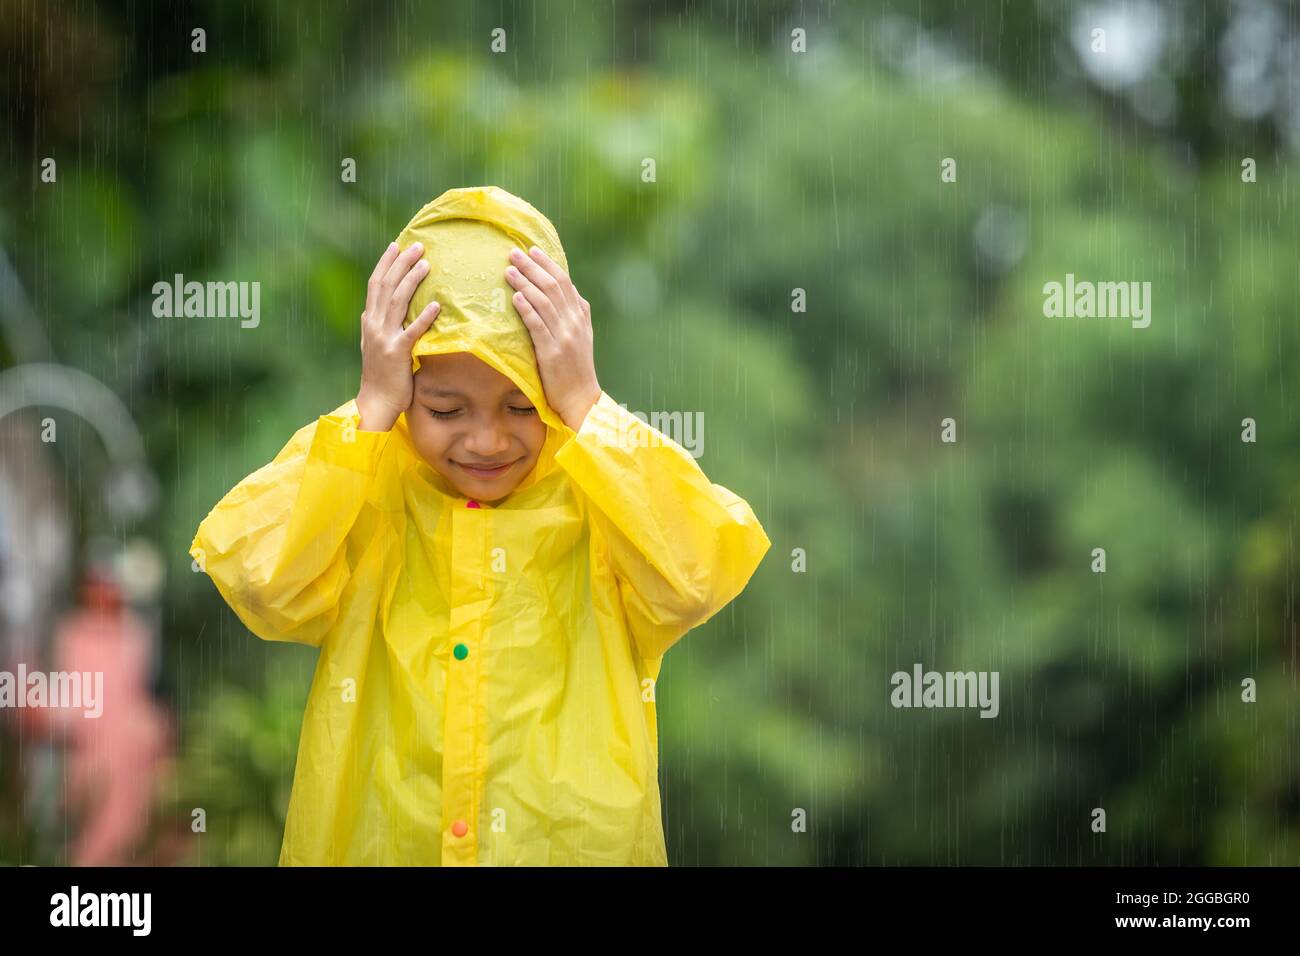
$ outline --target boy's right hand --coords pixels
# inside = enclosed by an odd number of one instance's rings
[[[360,416],[359,429],[363,431],[389,431],[413,400],[412,350],[420,337],[432,324],[441,306],[432,301],[407,328],[402,325],[414,292],[428,273],[428,263],[421,259],[423,248],[418,241],[403,252],[394,241],[379,260],[368,282],[366,307],[361,317],[362,378],[356,402]]]

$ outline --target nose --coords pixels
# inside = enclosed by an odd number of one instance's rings
[[[467,433],[463,441],[464,448],[470,453],[482,459],[489,459],[502,454],[510,448],[510,437],[508,433],[494,422],[477,425]]]

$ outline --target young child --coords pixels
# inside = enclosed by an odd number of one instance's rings
[[[655,686],[664,653],[689,630],[709,619],[742,591],[771,543],[746,502],[706,477],[688,452],[615,402],[595,378],[590,308],[574,287],[556,230],[533,206],[497,187],[451,189],[420,210],[379,261],[370,279],[361,325],[362,373],[358,397],[300,429],[278,455],[227,494],[199,526],[190,552],[249,630],[263,639],[307,643],[320,651],[304,720],[279,864],[283,865],[667,865],[659,792]]]

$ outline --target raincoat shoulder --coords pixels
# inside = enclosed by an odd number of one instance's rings
[[[748,503],[729,489],[710,480],[687,450],[616,402],[604,391],[574,434],[558,451],[555,459],[581,491],[604,563],[616,578],[635,648],[646,659],[659,658],[689,630],[707,621],[743,591],[771,543]]]
[[[391,533],[371,494],[384,461],[392,458],[393,433],[361,431],[354,400],[298,429],[272,461],[253,472],[226,494],[199,525],[189,551],[198,569],[207,573],[225,600],[253,633],[266,640],[302,643],[319,647],[335,622],[340,598],[369,549]]]

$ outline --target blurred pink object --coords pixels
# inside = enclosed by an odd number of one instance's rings
[[[102,697],[97,703],[98,717],[86,717],[84,707],[50,707],[51,729],[66,745],[64,810],[80,822],[68,862],[76,866],[111,866],[131,863],[150,832],[158,783],[169,771],[173,733],[167,713],[153,702],[148,685],[153,643],[146,623],[121,601],[121,594],[113,580],[89,571],[82,587],[82,607],[61,617],[54,635],[53,667],[63,673],[102,674]]]

